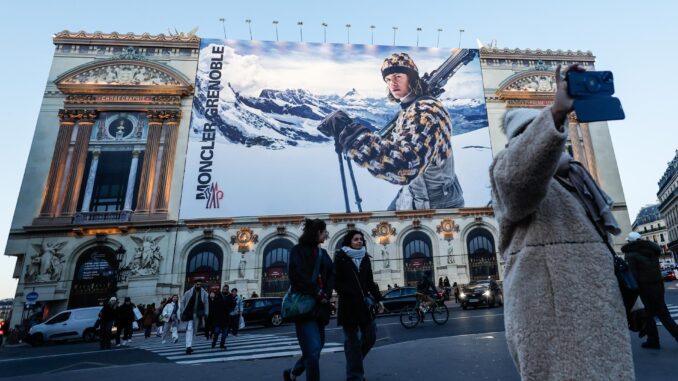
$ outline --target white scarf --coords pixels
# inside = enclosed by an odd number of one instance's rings
[[[346,246],[343,246],[342,249],[353,261],[358,269],[360,268],[360,265],[366,253],[366,250],[364,246],[360,249],[356,250]]]

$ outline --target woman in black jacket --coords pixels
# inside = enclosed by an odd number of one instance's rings
[[[356,230],[349,230],[343,240],[342,248],[335,253],[335,287],[339,297],[337,323],[342,326],[345,338],[344,346],[347,365],[347,380],[364,380],[363,360],[376,341],[376,324],[371,310],[378,309],[383,310],[379,288],[374,281],[370,257],[366,251],[363,233]]]
[[[289,259],[289,271],[290,286],[293,291],[314,296],[316,300],[316,307],[312,316],[296,319],[295,324],[296,335],[303,355],[296,363],[292,369],[286,369],[283,374],[284,380],[289,381],[294,380],[306,370],[306,381],[316,381],[320,380],[319,360],[320,354],[325,341],[325,327],[329,322],[330,312],[330,305],[329,300],[331,296],[334,282],[334,270],[332,261],[325,250],[319,247],[327,238],[326,224],[318,219],[310,220],[306,219],[302,235],[299,239],[299,243],[291,249]],[[314,277],[316,260],[320,260],[318,274]]]

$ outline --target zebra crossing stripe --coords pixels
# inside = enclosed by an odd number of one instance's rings
[[[260,350],[263,347],[267,348],[273,346],[286,346],[288,347],[292,345],[298,346],[298,341],[295,339],[287,339],[289,340],[277,341],[270,344],[266,343],[266,347],[261,345],[265,343],[243,344],[237,345],[226,343],[226,347],[227,347],[229,351],[237,349],[245,349],[256,348]],[[176,348],[166,351],[156,351],[155,353],[165,356],[169,356],[181,354],[185,353],[185,347],[180,348]],[[203,350],[212,350],[211,344],[206,346],[195,346],[191,347],[196,351]]]
[[[184,354],[176,356],[167,356],[167,359],[172,360],[177,360],[195,358],[231,357],[235,355],[251,354],[254,353],[263,355],[265,354],[270,357],[279,357],[278,354],[288,351],[300,351],[298,344],[287,344],[289,345],[273,346],[268,346],[264,348],[259,347],[239,349],[232,350],[229,347],[227,351],[216,350],[216,351],[202,353],[200,352],[194,352],[193,354],[189,355]],[[331,344],[325,346],[328,348],[332,348],[339,347],[341,344]]]
[[[175,362],[178,364],[184,364],[188,365],[215,362],[221,362],[243,360],[247,360],[269,358],[292,356],[301,355],[301,350],[292,351],[278,352],[268,354],[257,354],[242,356],[223,357],[219,358],[206,359],[179,361]],[[330,353],[343,351],[343,347],[333,347],[325,348],[320,352],[325,353]]]

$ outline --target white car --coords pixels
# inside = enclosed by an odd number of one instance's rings
[[[55,341],[76,340],[93,341],[97,339],[97,332],[95,328],[95,324],[102,307],[91,307],[68,310],[61,312],[44,322],[34,326],[29,330],[30,344],[37,347],[47,341]]]

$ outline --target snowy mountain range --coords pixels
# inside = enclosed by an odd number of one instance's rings
[[[198,128],[208,121],[216,126],[220,136],[227,142],[249,146],[259,146],[276,150],[291,146],[329,143],[330,139],[319,133],[317,127],[320,121],[335,110],[344,110],[355,121],[364,125],[375,131],[386,125],[399,112],[399,106],[387,100],[385,96],[381,98],[370,98],[361,96],[354,88],[342,96],[338,95],[315,95],[304,89],[288,89],[284,90],[262,89],[258,96],[247,96],[241,94],[229,84],[226,88],[221,89],[220,109],[217,116],[206,115],[204,108],[206,97],[207,81],[200,78],[193,103],[193,115],[192,132],[197,139],[202,132]],[[454,136],[489,126],[483,99],[458,99],[447,97],[444,92],[440,98],[452,117]]]

